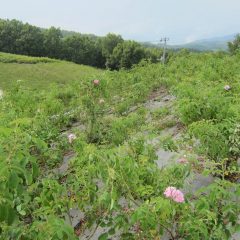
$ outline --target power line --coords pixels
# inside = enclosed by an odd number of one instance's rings
[[[167,41],[171,40],[170,39],[166,37],[160,39],[160,43],[163,42],[164,42],[163,49],[163,54],[161,58],[162,63],[165,64],[166,58],[166,53]]]
[[[167,43],[170,39],[168,37],[164,37],[159,40],[149,41],[147,42],[154,43],[159,43],[160,46],[163,46],[163,54],[159,60],[164,64],[165,64],[166,60],[166,55]]]

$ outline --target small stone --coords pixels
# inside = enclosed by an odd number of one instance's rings
[[[240,168],[240,158],[238,158],[237,160],[237,164]]]
[[[232,88],[228,85],[225,85],[224,88],[227,92],[228,91]]]
[[[4,98],[3,97],[3,90],[0,89],[0,99]]]
[[[70,144],[77,138],[75,134],[72,133],[68,135],[68,140]]]
[[[105,102],[105,100],[104,99],[100,99],[99,102],[99,104],[104,104]]]

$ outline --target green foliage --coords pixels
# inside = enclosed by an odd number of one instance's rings
[[[96,54],[98,50],[96,49],[94,41],[88,37],[79,35],[73,35],[75,36],[70,36],[65,38],[64,40],[63,47],[63,58],[70,61],[87,65],[98,66],[98,54]]]
[[[77,239],[77,233],[97,227],[106,227],[106,231],[101,235],[100,239],[111,239],[116,232],[123,239],[158,239],[167,233],[173,239],[228,239],[237,230],[239,210],[238,202],[239,192],[238,184],[226,180],[228,174],[238,174],[239,170],[234,162],[238,156],[239,128],[239,56],[229,56],[225,54],[197,54],[181,52],[171,57],[166,65],[149,63],[145,61],[127,71],[100,71],[64,62],[39,63],[33,64],[1,63],[1,79],[23,77],[32,81],[28,89],[24,81],[9,83],[0,102],[0,239]],[[194,148],[187,149],[195,160],[195,150],[200,151],[201,155],[212,160],[208,170],[216,177],[216,181],[205,189],[201,189],[197,192],[185,194],[185,200],[182,204],[164,196],[165,189],[170,186],[183,189],[188,176],[196,166],[190,161],[185,164],[176,163],[160,169],[156,163],[157,158],[154,147],[148,143],[149,137],[145,130],[156,132],[157,127],[145,120],[150,116],[163,127],[171,127],[179,121],[171,116],[174,109],[164,108],[151,112],[144,104],[154,90],[168,86],[177,97],[175,109],[187,131],[189,136],[182,140],[195,143]],[[68,222],[70,208],[78,208],[84,216],[79,221],[79,229],[73,229]],[[168,136],[160,139],[160,143],[168,151],[181,151],[177,141]],[[74,157],[68,162],[68,168],[62,174],[58,171],[63,161],[63,157],[74,153]],[[42,88],[33,89],[40,80],[39,71],[45,74]],[[67,137],[69,133],[76,133],[76,139],[70,143]],[[48,85],[52,79],[62,84]],[[223,90],[226,84],[231,85],[231,90]],[[96,84],[92,81],[96,78],[101,80]],[[70,129],[73,122],[78,124]]]
[[[139,114],[135,113],[133,114],[132,114],[127,117],[121,117],[113,120],[110,124],[110,125],[109,129],[105,130],[107,131],[107,135],[106,140],[110,143],[117,145],[121,144],[126,140],[133,130],[134,128],[134,131],[138,129],[144,122],[144,117]]]
[[[172,58],[169,64],[167,74],[169,78],[176,77],[177,80],[173,89],[178,98],[176,109],[182,122],[187,126],[190,126],[190,131],[193,136],[201,141],[197,146],[202,154],[206,154],[213,160],[219,161],[227,157],[231,158],[234,153],[229,150],[235,144],[228,142],[234,128],[239,120],[239,102],[238,91],[239,85],[238,81],[239,75],[238,66],[239,60],[238,56],[230,56],[226,54],[220,53],[208,54],[182,53]],[[224,89],[225,84],[232,86],[230,91]]]
[[[2,51],[12,53],[16,53],[18,50],[18,54],[19,52],[17,46],[16,40],[20,37],[20,32],[21,34],[22,30],[24,27],[22,23],[16,20],[8,21],[8,20],[6,21],[1,19],[0,22],[0,51]]]
[[[30,24],[25,24],[22,28],[17,39],[15,43],[16,45],[16,52],[13,53],[19,53],[24,55],[39,56],[43,56],[44,49],[42,44],[43,40],[42,30],[34,26],[28,25]]]
[[[165,136],[167,137],[163,137],[161,140],[161,143],[164,149],[167,150],[173,151],[177,151],[177,147],[175,143],[171,137],[172,136]]]
[[[53,27],[52,27],[43,32],[43,45],[44,51],[46,55],[47,56],[51,58],[59,58],[60,55],[59,54],[62,48],[62,43],[61,38],[62,40],[62,34],[60,29],[57,29]]]
[[[218,181],[205,189],[209,194],[200,197],[200,191],[197,196],[197,200],[193,202],[189,203],[189,205],[184,207],[185,214],[181,215],[179,221],[180,230],[179,233],[179,238],[183,237],[185,239],[211,239],[215,240],[220,239],[229,239],[233,233],[234,229],[232,226],[236,224],[238,216],[234,213],[235,209],[239,213],[239,204],[234,199],[234,191],[238,191],[236,193],[239,197],[239,190],[234,189],[234,186],[230,183],[226,181]]]
[[[240,126],[238,124],[233,127],[234,128],[229,129],[229,141],[230,149],[229,149],[232,154],[236,157],[239,157],[240,153]]]
[[[194,123],[190,125],[189,131],[195,138],[200,140],[200,147],[202,155],[204,153],[210,157],[212,159],[216,159],[214,160],[219,161],[221,157],[223,158],[228,156],[229,150],[226,137],[223,133],[222,129],[217,125],[210,121],[206,121],[202,120]]]
[[[234,42],[228,42],[228,47],[231,54],[236,54],[240,52],[240,34],[237,34],[234,40],[232,41]]]
[[[46,63],[57,62],[57,60],[55,60],[43,57],[29,57],[22,55],[8,54],[0,52],[0,62],[3,63],[14,63],[25,64],[29,64]]]
[[[155,119],[160,119],[168,115],[169,113],[169,109],[166,107],[162,107],[164,108],[160,108],[155,110],[151,113]]]
[[[24,88],[35,89],[45,89],[45,90],[50,88],[54,89],[56,86],[54,85],[63,86],[68,83],[74,82],[78,82],[78,83],[86,81],[91,75],[101,75],[103,71],[101,70],[90,67],[62,61],[55,60],[48,58],[40,58],[17,55],[4,53],[0,53],[0,66],[1,70],[0,75],[0,88],[6,90],[11,89],[13,85],[16,85],[16,82],[20,82]]]
[[[64,147],[60,142],[53,151],[50,144],[57,141],[61,125],[56,121],[49,121],[49,116],[54,113],[61,112],[64,105],[60,104],[51,104],[51,111],[47,106],[49,98],[52,103],[57,100],[51,94],[43,96],[45,94],[31,93],[23,89],[20,83],[13,88],[11,92],[4,95],[4,99],[0,103],[0,109],[1,113],[0,146],[1,173],[0,184],[1,191],[0,202],[0,210],[1,208],[0,221],[1,239],[42,239],[47,236],[53,239],[74,239],[73,230],[63,222],[62,218],[67,206],[67,193],[65,187],[61,186],[57,181],[43,177],[44,173],[43,168],[52,167],[61,160],[59,153],[63,154]],[[44,226],[45,232],[41,231]],[[58,158],[55,157],[58,152]]]
[[[139,44],[133,41],[126,41],[122,43],[120,43],[115,47],[111,56],[108,62],[107,63],[107,67],[111,68],[109,69],[131,68],[131,66],[140,62],[144,57],[145,53],[143,47]]]
[[[10,53],[41,57],[46,57],[70,61],[75,63],[88,65],[103,68],[108,67],[111,69],[130,68],[144,58],[150,59],[152,62],[156,62],[158,57],[158,50],[151,49],[147,50],[145,55],[145,49],[135,42],[124,41],[121,36],[109,33],[104,37],[97,37],[93,35],[68,32],[58,29],[60,28],[51,27],[48,29],[44,29],[20,22],[16,20],[4,20],[0,19],[0,51]],[[114,49],[116,49],[114,55],[113,53]],[[126,59],[131,57],[131,60]],[[119,43],[121,45],[117,47]]]
[[[88,125],[87,128],[89,142],[99,142],[100,138],[101,138],[100,129],[100,119],[102,115],[103,115],[105,102],[104,97],[106,97],[105,86],[105,82],[101,80],[94,80],[93,82],[89,83],[87,83],[85,87],[84,85],[84,90],[86,94],[83,98],[82,100],[82,104],[87,114],[87,121]],[[96,83],[95,85],[94,81],[98,81],[97,85]]]
[[[102,53],[103,55],[107,60],[108,61],[113,52],[114,49],[118,44],[123,42],[124,41],[120,35],[117,35],[111,33],[107,34],[101,41],[102,47]]]

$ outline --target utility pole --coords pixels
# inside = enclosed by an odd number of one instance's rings
[[[163,56],[161,58],[162,63],[165,64],[166,58],[166,51],[167,41],[169,41],[169,38],[163,37],[165,38],[161,38],[160,40],[160,44],[162,42],[164,42],[163,51]]]

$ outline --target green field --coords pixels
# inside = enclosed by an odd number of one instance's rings
[[[63,61],[4,54],[0,54],[0,88],[4,90],[0,103],[0,240],[91,239],[107,240],[113,238],[127,240],[165,239],[203,240],[228,240],[239,230],[240,198],[239,177],[240,139],[240,55],[231,56],[224,53],[192,53],[182,51],[171,56],[166,65],[143,62],[130,70],[104,71]]]
[[[77,81],[84,80],[92,76],[101,74],[103,71],[92,67],[81,65],[75,64],[70,62],[60,61],[52,59],[46,58],[39,58],[3,53],[0,52],[0,88],[7,89],[11,87],[18,80],[22,80],[22,84],[27,87],[34,88],[39,88],[44,89],[48,88],[50,84],[54,83],[59,84],[64,84],[68,83],[72,81]]]

